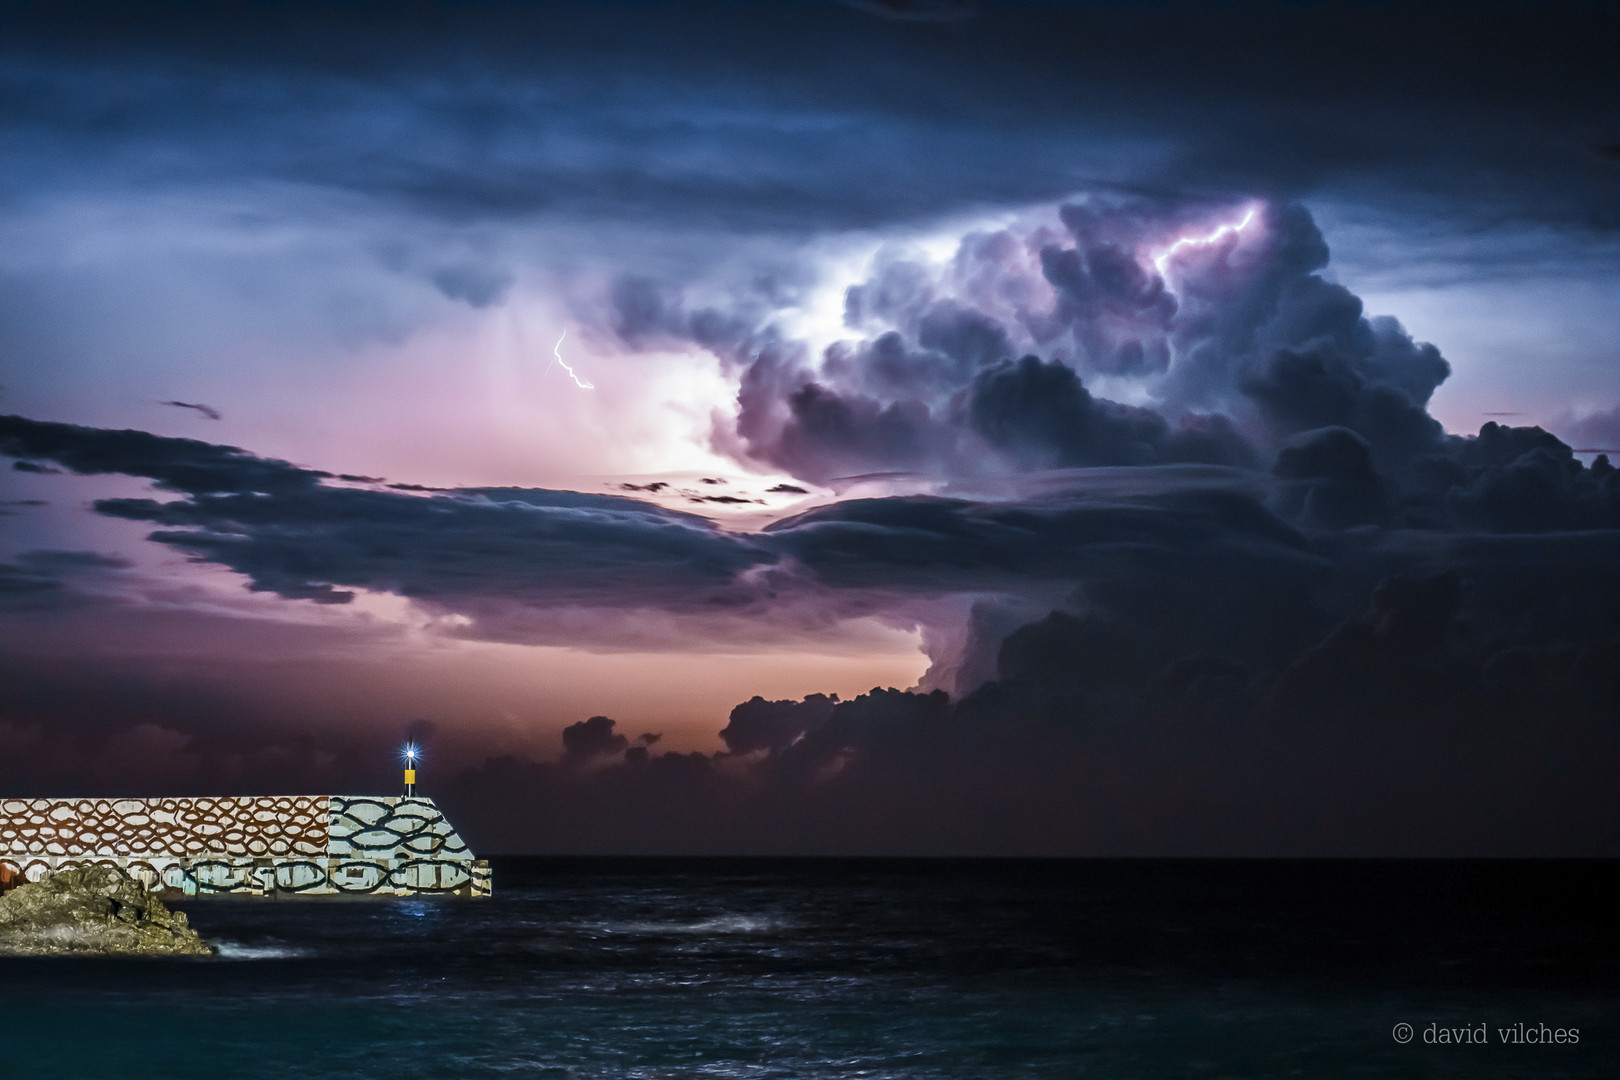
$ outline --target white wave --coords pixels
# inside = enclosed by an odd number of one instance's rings
[[[253,960],[295,958],[307,955],[306,950],[284,945],[252,945],[228,941],[220,940],[210,942],[217,950],[218,958],[224,960]]]
[[[727,915],[689,922],[657,921],[631,921],[600,924],[600,928],[606,932],[661,935],[677,934],[715,935],[720,934],[767,934],[790,928],[792,924],[788,920],[764,916]]]

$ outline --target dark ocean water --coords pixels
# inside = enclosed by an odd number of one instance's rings
[[[1620,1077],[1620,957],[1611,863],[607,860],[496,860],[493,901],[195,901],[184,906],[223,953],[212,961],[0,960],[0,1075],[38,1078],[475,1077],[639,1078],[1362,1077]],[[1577,1029],[1578,1045],[1502,1044],[1500,1027]],[[1486,1045],[1425,1045],[1428,1024],[1488,1029]],[[1397,1023],[1413,1024],[1414,1041],[1401,1046],[1391,1034]]]

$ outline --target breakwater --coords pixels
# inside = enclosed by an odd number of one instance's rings
[[[437,894],[477,898],[492,894],[488,863],[474,856],[430,798],[411,796],[296,796],[156,798],[0,799],[0,877],[34,882],[57,870],[86,865],[115,866],[153,891],[170,895],[321,896],[389,896]]]

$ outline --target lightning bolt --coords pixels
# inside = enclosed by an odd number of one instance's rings
[[[594,384],[584,380],[564,361],[560,354],[560,347],[566,336],[566,328],[554,347],[555,362],[560,365],[577,386],[582,389],[590,390],[595,389]]]
[[[1182,248],[1192,246],[1205,246],[1216,243],[1227,236],[1239,233],[1253,221],[1256,211],[1252,205],[1239,222],[1222,224],[1205,236],[1179,238],[1167,248],[1151,259],[1161,278],[1167,276],[1168,261]]]

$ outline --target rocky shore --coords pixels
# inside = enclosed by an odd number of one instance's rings
[[[189,925],[185,913],[170,911],[157,896],[113,867],[87,866],[57,872],[36,883],[18,886],[0,895],[0,955],[209,955],[214,952]]]

